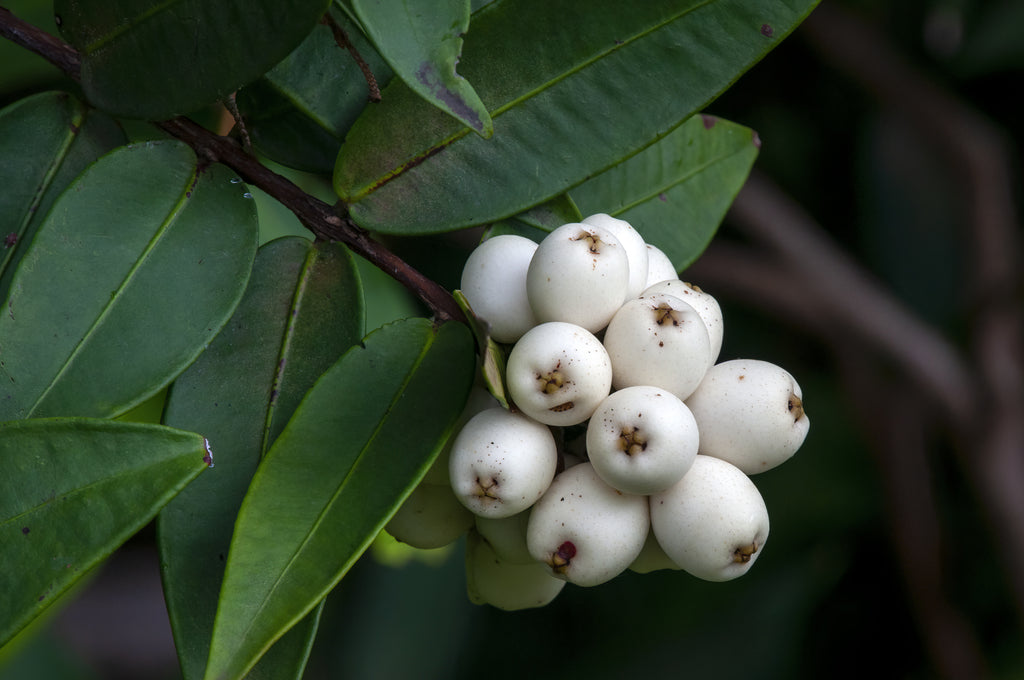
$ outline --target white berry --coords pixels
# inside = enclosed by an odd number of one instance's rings
[[[476,530],[480,535],[491,547],[497,557],[504,562],[515,564],[523,564],[535,562],[528,549],[526,535],[530,511],[529,509],[509,517],[495,518],[476,516],[475,521]]]
[[[613,387],[617,389],[637,385],[647,385],[665,388],[684,401],[697,387],[709,366],[710,342],[706,324],[692,307],[677,297],[664,294],[642,296],[625,303],[615,315],[605,332],[604,345],[611,360],[613,371]]]
[[[608,230],[618,239],[626,253],[629,265],[629,276],[626,299],[636,297],[645,287],[649,265],[647,247],[642,236],[632,226],[629,222],[602,213],[598,213],[584,218],[581,223],[603,227]]]
[[[729,461],[749,475],[768,470],[789,459],[803,443],[809,429],[809,419],[804,410],[801,389],[791,374],[775,364],[758,360],[732,360],[717,364],[710,369],[699,387],[686,401],[696,420],[701,433],[700,453]]]
[[[541,241],[530,263],[527,275],[527,293],[530,304],[539,322],[560,321],[573,323],[595,333],[604,328],[625,299],[629,280],[629,263],[625,249],[611,232],[602,227],[579,223],[569,223],[554,230]]]
[[[541,497],[553,478],[557,464],[557,451],[553,436],[547,427],[523,415],[497,407],[480,412],[468,421],[456,438],[452,446],[449,463],[451,485],[457,498],[474,514],[490,517],[508,517],[526,509]]]
[[[469,256],[464,266],[461,278],[461,289],[474,313],[488,322],[490,335],[498,342],[512,343],[538,322],[528,301],[526,286],[526,275],[531,260],[537,248],[537,243],[521,236],[507,234],[493,237],[480,243]]]
[[[769,532],[767,509],[761,495],[751,479],[738,468],[720,459],[698,455],[687,474],[674,486],[663,492],[650,496],[651,526],[658,543],[670,559],[682,569],[699,578],[711,581],[724,581],[736,578],[747,572],[761,553]]]
[[[589,421],[587,432],[587,450],[593,467],[605,482],[624,493],[651,494],[665,489],[679,481],[692,464],[698,449],[698,430],[696,422],[684,402],[666,389],[647,386],[632,386],[612,393],[603,401]]]
[[[657,294],[669,294],[682,300],[695,309],[704,322],[709,334],[710,348],[709,367],[715,363],[719,356],[723,340],[724,326],[722,311],[719,304],[715,298],[698,287],[686,282],[676,280],[666,280],[653,284],[642,292],[641,297]]]
[[[548,322],[531,329],[514,346],[507,361],[506,372],[507,385],[513,401],[521,411],[538,421],[552,426],[565,426],[583,423],[610,392],[612,379],[612,365],[607,352],[598,339],[584,328],[564,322]]]
[[[657,283],[667,280],[678,280],[678,276],[675,267],[667,255],[659,248],[651,244],[645,244],[648,251],[648,269],[645,283],[644,290]]]
[[[649,530],[649,511],[647,497],[619,492],[602,481],[590,463],[582,463],[559,473],[547,491],[531,510],[527,533],[528,546],[532,557],[547,565],[554,575],[581,586],[591,586],[606,582],[628,568],[640,553]]]

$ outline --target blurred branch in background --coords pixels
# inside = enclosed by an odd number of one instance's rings
[[[934,669],[947,678],[983,678],[985,663],[968,616],[955,608],[944,563],[944,533],[929,467],[935,466],[935,437],[943,436],[958,457],[959,464],[989,522],[989,537],[1002,561],[1008,589],[1020,618],[1024,621],[1024,379],[1019,226],[1014,203],[1009,141],[994,123],[928,79],[878,33],[845,10],[825,2],[800,30],[820,57],[867,91],[880,109],[902,116],[930,139],[957,177],[968,209],[962,218],[968,288],[972,302],[966,349],[959,348],[939,330],[928,325],[839,247],[803,208],[763,175],[753,174],[731,210],[729,220],[753,245],[741,248],[718,240],[686,275],[725,295],[776,310],[819,337],[834,352],[853,403],[860,406],[864,429],[875,448],[889,507],[890,534]],[[898,377],[885,376],[895,366]]]

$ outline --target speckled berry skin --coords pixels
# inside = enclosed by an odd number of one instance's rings
[[[726,581],[739,577],[748,571],[760,555],[769,533],[769,520],[766,506],[760,493],[749,477],[736,467],[720,459],[698,455],[687,474],[676,484],[665,491],[649,496],[652,531],[665,554],[679,567],[694,576],[709,581]]]
[[[517,408],[535,420],[551,426],[567,426],[584,422],[610,392],[612,379],[612,364],[605,349],[599,340],[584,328],[564,322],[548,322],[531,329],[515,344],[509,355],[506,367],[506,379],[509,392]]]
[[[699,439],[697,424],[687,406],[677,397],[665,389],[647,386],[633,386],[612,393],[603,401],[589,421],[586,440],[590,462],[604,481],[622,492],[644,495],[661,491],[678,482],[687,471],[697,454]]]
[[[706,326],[696,310],[677,297],[663,294],[654,294],[631,300],[623,305],[613,318],[605,332],[603,343],[611,359],[613,371],[613,388],[618,389],[639,385],[648,385],[666,389],[684,400],[696,389],[708,368],[710,342]]]
[[[703,320],[708,331],[710,344],[709,367],[717,361],[721,350],[724,334],[724,325],[722,312],[719,304],[713,296],[690,283],[676,280],[665,280],[652,284],[641,293],[641,298],[658,294],[667,294],[679,298],[691,306]]]
[[[472,417],[458,434],[452,446],[449,463],[451,485],[458,500],[474,514],[492,518],[509,517],[527,509],[540,498],[551,482],[557,467],[557,451],[553,435],[547,427],[525,416],[498,407],[483,411]]]
[[[629,279],[629,264],[626,251],[611,232],[599,226],[570,222],[554,230],[541,241],[530,263],[527,275],[527,295],[532,308],[539,322],[559,321],[572,323],[595,333],[604,328],[626,298]]]
[[[755,474],[774,468],[792,457],[802,444],[809,430],[809,419],[804,411],[800,386],[789,372],[769,362],[759,360],[737,359],[716,364],[709,370],[699,388],[685,400],[697,422],[701,437],[699,453],[727,460],[747,474]]]
[[[645,286],[649,264],[648,259],[648,250],[642,236],[635,230],[629,222],[611,216],[604,213],[598,213],[584,218],[581,223],[602,227],[611,232],[619,241],[626,253],[629,266],[629,276],[625,299],[629,299],[639,295]]]
[[[545,494],[532,509],[527,527],[527,541],[530,553],[535,559],[548,565],[554,575],[581,586],[593,586],[608,581],[627,569],[640,553],[648,534],[650,522],[647,497],[621,493],[604,483],[589,463],[581,463],[558,474]]]
[[[529,239],[515,235],[499,235],[484,241],[475,248],[466,261],[461,276],[461,289],[475,314],[488,322],[490,335],[496,342],[513,343],[538,322],[529,303],[526,287],[526,275],[531,260],[537,249],[537,244]]]

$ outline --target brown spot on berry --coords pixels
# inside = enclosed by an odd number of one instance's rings
[[[749,562],[753,554],[757,552],[757,548],[756,541],[747,546],[741,546],[736,548],[733,554],[733,563],[745,563]]]

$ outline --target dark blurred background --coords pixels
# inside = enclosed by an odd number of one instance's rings
[[[771,512],[771,538],[753,571],[732,583],[704,583],[680,572],[628,573],[596,588],[567,587],[550,606],[511,614],[467,602],[460,545],[416,557],[382,544],[365,555],[328,600],[305,678],[562,678],[681,677],[706,678],[1024,678],[1024,530],[1024,459],[1019,219],[1024,12],[1022,0],[825,0],[808,21],[707,110],[758,130],[763,146],[752,177],[708,252],[684,276],[720,299],[727,329],[721,358],[759,358],[781,364],[800,381],[812,427],[802,450],[788,464],[754,478]],[[160,588],[152,529],[138,534],[17,648],[0,651],[0,679],[179,678]],[[9,44],[0,44],[0,105],[41,89],[67,86],[53,68]],[[400,291],[388,289],[371,309],[370,325],[416,310]],[[5,2],[17,15],[53,30],[48,2]],[[259,201],[268,229],[294,229],[279,207]],[[455,261],[468,244],[456,240],[445,251]]]

